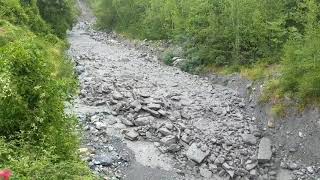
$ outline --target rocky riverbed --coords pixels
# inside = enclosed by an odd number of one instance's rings
[[[221,180],[234,179],[238,180],[261,179],[270,180],[274,179],[287,180],[294,178],[307,179],[311,177],[315,177],[320,168],[312,167],[303,168],[292,162],[286,162],[278,156],[273,143],[267,133],[257,127],[257,121],[252,112],[256,105],[249,104],[238,90],[212,82],[211,78],[188,74],[174,67],[169,67],[160,63],[158,57],[148,51],[144,51],[129,43],[120,40],[112,34],[96,31],[91,28],[93,20],[89,10],[80,1],[80,6],[84,13],[80,21],[69,34],[69,40],[71,44],[70,53],[76,64],[75,70],[78,75],[80,83],[80,93],[74,104],[74,111],[83,126],[83,147],[79,150],[84,159],[95,172],[105,179],[152,180],[189,179],[208,179]],[[292,175],[291,170],[301,170],[302,174],[296,176]]]

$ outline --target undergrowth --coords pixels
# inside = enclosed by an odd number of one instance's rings
[[[311,104],[320,102],[319,39],[320,19],[319,13],[320,8],[318,0],[307,0],[295,1],[279,0],[265,1],[259,0],[227,1],[215,0],[210,1],[204,0],[188,0],[182,1],[166,0],[162,1],[148,0],[117,1],[111,0],[89,0],[98,18],[97,24],[101,29],[112,30],[128,35],[133,38],[156,40],[170,40],[184,48],[184,55],[188,59],[182,70],[194,73],[218,71],[224,73],[240,72],[244,76],[254,80],[266,80],[275,78],[279,83],[272,93],[266,92],[265,98],[270,102],[274,99],[289,97],[301,104],[309,103]],[[165,57],[165,63],[172,64],[171,56]]]
[[[13,173],[12,180],[55,179],[97,179],[92,174],[87,166],[80,158],[78,151],[80,143],[80,136],[77,129],[77,122],[75,118],[65,114],[65,103],[77,90],[77,82],[74,74],[72,62],[65,56],[65,51],[68,46],[64,38],[58,38],[65,36],[66,27],[53,30],[51,21],[44,20],[39,11],[43,10],[38,7],[35,0],[26,1],[14,0],[0,1],[0,110],[0,169],[11,169]],[[63,6],[63,1],[58,1]],[[54,4],[48,4],[51,8]],[[68,22],[70,27],[72,23]]]

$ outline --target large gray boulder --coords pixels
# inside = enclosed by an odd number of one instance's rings
[[[197,146],[194,142],[188,149],[186,153],[187,158],[194,161],[198,163],[202,163],[205,158],[209,156],[210,152],[209,150],[205,152],[203,151],[199,148]]]
[[[265,137],[263,138],[262,138],[259,145],[258,156],[258,162],[263,163],[270,161],[272,156],[271,144],[271,140],[269,138]]]

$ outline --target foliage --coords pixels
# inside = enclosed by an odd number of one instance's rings
[[[319,47],[319,19],[319,0],[199,0],[91,0],[95,6],[98,18],[98,25],[102,28],[106,28],[135,37],[142,39],[171,39],[185,49],[185,55],[189,63],[182,68],[183,70],[195,72],[195,69],[207,69],[213,66],[217,69],[221,67],[238,71],[240,70],[246,75],[250,76],[254,79],[262,79],[266,76],[271,76],[266,69],[273,68],[272,64],[281,64],[282,68],[279,86],[279,91],[282,95],[289,94],[300,99],[319,99],[320,95]],[[170,64],[169,59],[164,60]],[[258,68],[253,70],[249,68]]]
[[[276,0],[272,0],[272,2],[259,0],[239,0],[235,1],[231,0],[216,0],[212,1],[204,0],[167,0],[163,1],[149,0],[135,0],[131,1],[125,0],[96,0],[98,20],[100,27],[112,29],[142,38],[155,39],[174,39],[182,44],[186,49],[187,54],[190,59],[197,59],[199,65],[206,64],[226,65],[241,64],[251,64],[255,62],[260,58],[278,55],[280,51],[279,47],[283,45],[285,36],[287,31],[284,27],[285,16],[283,10],[285,4],[281,1]]]
[[[22,26],[26,26],[30,28],[34,32],[46,34],[53,33],[61,38],[65,37],[67,29],[71,28],[75,19],[77,13],[74,0],[54,0],[56,1],[48,0],[7,0],[5,1],[0,1],[0,18],[8,21],[14,24]]]
[[[16,141],[6,142],[6,140],[0,137],[0,154],[1,158],[0,162],[0,169],[10,168],[13,172],[12,180],[28,180],[37,179],[41,180],[50,179],[54,180],[69,179],[83,179],[85,180],[94,179],[84,164],[77,159],[77,153],[74,153],[66,159],[62,159],[54,153],[52,149],[44,149],[45,145],[37,146],[32,145],[27,142],[21,141]]]
[[[42,18],[50,25],[56,35],[60,37],[65,37],[66,33],[66,30],[70,29],[72,26],[74,22],[77,12],[75,8],[75,0],[37,0],[37,5]]]
[[[92,175],[88,167],[81,161],[77,151],[79,147],[79,135],[76,129],[76,119],[66,115],[64,111],[65,107],[64,104],[68,99],[69,96],[75,93],[77,84],[73,70],[73,65],[69,59],[65,57],[65,50],[67,46],[64,39],[59,38],[50,32],[57,32],[52,30],[50,25],[40,16],[38,7],[35,0],[9,0],[0,2],[0,112],[0,169],[9,168],[13,170],[13,179],[96,179]],[[66,29],[60,29],[61,35],[65,33]]]
[[[286,46],[285,51],[283,65],[283,75],[281,79],[283,91],[291,94],[292,95],[298,95],[298,97],[306,102],[311,101],[316,101],[320,100],[320,75],[319,71],[320,67],[320,54],[319,50],[320,46],[320,25],[318,22],[314,25],[317,27],[309,27],[304,38],[302,40],[298,39],[290,40]]]
[[[18,0],[7,0],[3,1],[0,1],[0,19],[2,20],[6,20],[13,24],[23,26],[29,27],[33,32],[42,33],[48,33],[50,29],[49,29],[47,24],[45,22],[39,15],[38,9],[36,5],[34,0],[27,3],[22,3]]]
[[[280,78],[276,87],[271,82],[269,86],[274,90],[266,91],[269,97],[277,97],[277,99],[285,98],[286,97],[295,98],[299,100],[299,104],[304,104],[312,102],[320,102],[320,54],[319,50],[320,46],[320,24],[318,15],[320,10],[319,4],[315,1],[309,0],[311,1],[305,1],[306,3],[304,7],[305,13],[303,30],[304,34],[302,35],[297,31],[291,35],[284,48],[283,53],[282,69]]]

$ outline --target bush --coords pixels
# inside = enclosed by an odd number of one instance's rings
[[[96,6],[99,26],[120,32],[136,38],[146,39],[172,39],[184,48],[188,62],[182,69],[191,72],[196,72],[200,69],[215,66],[217,70],[222,67],[236,71],[241,70],[256,80],[271,75],[264,71],[273,64],[281,64],[283,69],[278,91],[282,96],[287,95],[296,96],[300,99],[319,99],[320,74],[319,69],[319,31],[320,27],[319,0],[273,0],[269,1],[257,0],[243,0],[239,1],[229,0],[186,0],[182,1],[170,0],[92,0]],[[165,61],[170,64],[170,56]],[[254,68],[259,67],[255,71],[247,68]]]
[[[60,119],[63,115],[63,103],[61,97],[61,93],[58,82],[53,78],[50,72],[51,68],[47,62],[47,56],[49,56],[44,47],[41,46],[41,41],[33,38],[23,40],[11,43],[1,48],[0,64],[1,80],[1,87],[3,87],[1,94],[0,106],[2,110],[0,114],[1,123],[0,126],[2,136],[7,136],[22,131],[28,131],[35,130],[42,131],[45,126],[56,119]]]
[[[45,22],[39,15],[39,13],[36,5],[35,4],[35,0],[30,1],[27,3],[20,3],[23,1],[15,0],[7,0],[5,1],[0,1],[0,19],[9,21],[11,23],[17,25],[29,27],[32,31],[38,33],[42,33],[44,34],[49,32],[50,30],[48,26]]]
[[[0,168],[11,168],[14,172],[13,179],[94,179],[86,166],[79,158],[77,152],[79,145],[79,135],[76,130],[76,119],[66,116],[64,112],[64,103],[69,95],[74,92],[76,85],[71,63],[64,58],[63,50],[65,46],[61,40],[57,39],[55,45],[45,39],[56,39],[49,36],[45,38],[40,36],[35,35],[24,28],[18,28],[6,22],[2,22],[0,37],[8,39],[0,47],[0,147]]]
[[[35,146],[26,142],[21,140],[17,141],[6,142],[6,140],[0,137],[0,158],[1,156],[0,165],[0,169],[10,168],[13,172],[12,180],[27,180],[36,179],[43,180],[48,179],[52,180],[71,179],[85,179],[83,180],[95,179],[90,172],[83,162],[80,161],[77,157],[77,153],[73,153],[73,155],[68,157],[67,159],[63,159],[55,154],[52,150],[54,148],[45,149],[44,146]]]
[[[65,56],[65,50],[67,47],[65,41],[50,33],[53,32],[48,24],[39,15],[35,0],[9,0],[0,2],[0,112],[0,169],[10,168],[13,172],[13,179],[95,179],[88,168],[85,163],[81,161],[77,151],[79,147],[79,134],[76,129],[76,119],[65,115],[64,110],[64,104],[75,91],[77,85],[73,71],[73,64]],[[60,28],[60,35],[65,34]]]
[[[182,2],[173,0],[158,1],[154,0],[94,0],[98,19],[98,25],[103,28],[113,29],[131,36],[143,39],[173,39],[182,44],[190,56],[197,57],[200,66],[204,65],[215,64],[219,66],[234,65],[246,65],[255,63],[261,58],[279,56],[287,34],[285,27],[285,18],[286,14],[283,11],[285,7],[285,1],[272,0],[272,2],[267,2],[259,0],[227,1],[216,0],[212,1],[200,0],[187,0]]]
[[[41,16],[51,27],[54,33],[55,34],[63,39],[66,35],[66,31],[71,28],[74,22],[75,22],[75,18],[77,13],[75,7],[75,1],[73,0],[37,0],[37,5],[39,9]]]
[[[285,49],[285,52],[283,66],[283,74],[281,80],[282,86],[282,90],[285,92],[290,93],[291,96],[297,95],[298,98],[306,102],[315,101],[320,101],[320,75],[319,71],[320,67],[320,54],[319,50],[320,46],[320,29],[316,29],[315,31],[307,35],[305,39],[301,41],[297,40],[294,40],[288,43]]]

